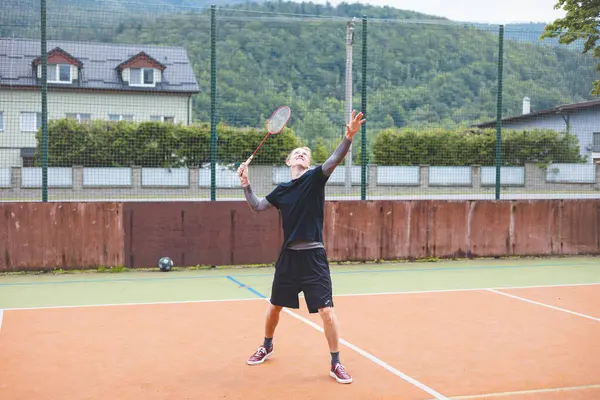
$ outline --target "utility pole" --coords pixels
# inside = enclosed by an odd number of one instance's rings
[[[347,22],[346,39],[346,70],[345,93],[345,120],[347,124],[350,122],[352,107],[352,98],[353,94],[352,89],[352,52],[353,48],[355,23],[356,18],[351,19],[353,20]],[[352,182],[352,147],[351,145],[346,156],[346,163],[345,186],[347,188],[351,188]]]

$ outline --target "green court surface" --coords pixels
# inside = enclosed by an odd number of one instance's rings
[[[274,269],[265,267],[251,268],[219,268],[207,270],[175,270],[170,272],[148,271],[129,271],[117,273],[86,272],[61,274],[11,274],[0,276],[0,309],[139,303],[185,302],[237,299],[257,299],[269,296]],[[600,259],[596,257],[562,257],[558,258],[483,259],[473,260],[365,264],[361,263],[343,264],[332,263],[331,268],[335,295],[424,291],[463,290],[471,289],[590,284],[600,283]]]

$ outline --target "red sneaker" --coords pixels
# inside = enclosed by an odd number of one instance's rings
[[[273,346],[269,349],[268,349],[261,345],[253,355],[247,360],[247,364],[252,365],[260,364],[262,363],[269,357],[273,354]]]
[[[340,383],[347,384],[352,382],[352,380],[351,376],[347,373],[345,369],[340,363],[336,363],[335,365],[331,367],[330,374],[331,377],[335,378],[338,383]]]

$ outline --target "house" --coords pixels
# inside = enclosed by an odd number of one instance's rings
[[[199,86],[185,49],[177,47],[62,41],[48,41],[47,84],[48,119],[72,118],[82,121],[95,119],[104,120],[161,121],[188,124],[192,123],[192,97],[199,92]],[[31,166],[37,142],[36,133],[41,126],[41,46],[39,40],[0,38],[0,167],[17,166]]]
[[[523,114],[502,119],[502,127],[508,129],[522,130],[535,128],[552,130],[565,133],[567,130],[578,138],[580,145],[580,154],[588,157],[588,163],[600,163],[600,100],[595,100],[570,104],[562,105],[550,109],[531,112],[530,107],[530,99],[526,96],[523,101]],[[492,128],[496,126],[496,120],[475,125],[480,128]]]

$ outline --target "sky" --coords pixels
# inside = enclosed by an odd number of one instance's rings
[[[465,22],[474,22],[500,24],[520,22],[551,22],[564,16],[564,10],[553,10],[557,0],[358,0],[345,0],[346,3],[359,3],[377,6],[389,6],[400,9],[414,11],[447,18],[456,21]],[[338,5],[343,0],[328,0],[334,6]],[[311,0],[315,3],[325,4],[327,0]]]

